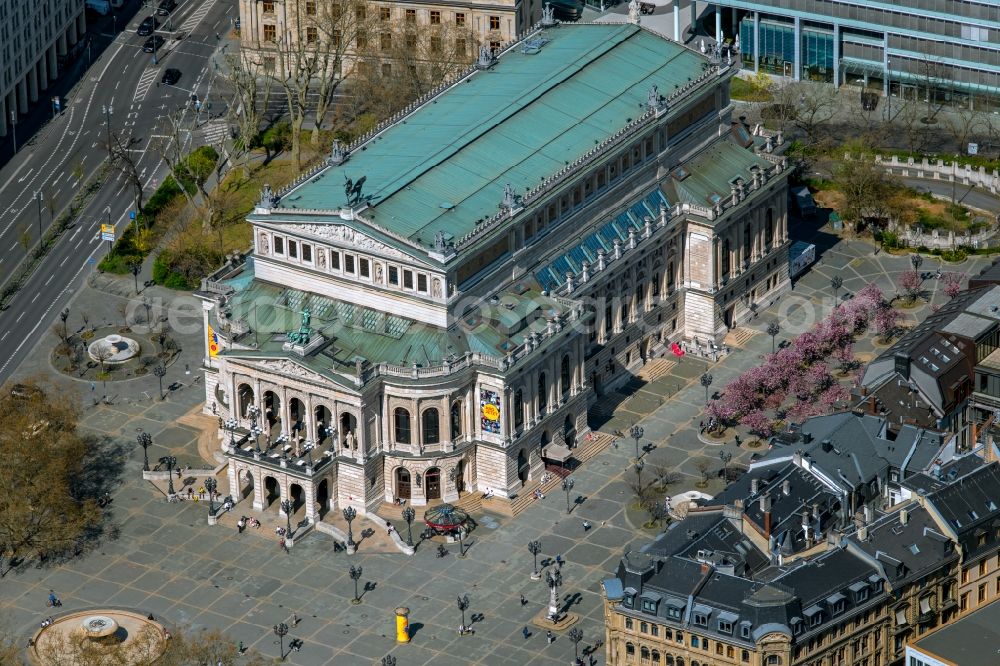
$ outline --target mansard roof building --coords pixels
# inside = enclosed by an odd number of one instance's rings
[[[564,461],[587,431],[587,403],[675,341],[717,345],[728,330],[787,290],[786,160],[780,154],[781,139],[732,123],[729,84],[736,65],[703,55],[632,24],[559,25],[552,23],[495,55],[484,49],[475,67],[412,105],[348,147],[336,142],[328,160],[278,193],[266,188],[249,221],[253,228],[253,251],[207,279],[199,293],[204,300],[206,408],[234,431],[223,435],[234,497],[249,498],[259,510],[279,498],[305,505],[307,518],[344,505],[371,512],[383,501],[453,501],[462,491],[491,488],[497,498],[511,498],[550,461]]]

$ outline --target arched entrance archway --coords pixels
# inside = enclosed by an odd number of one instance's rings
[[[245,499],[252,496],[254,491],[254,478],[252,474],[249,470],[244,469],[239,472],[239,499]]]
[[[264,408],[266,423],[265,432],[272,432],[277,425],[279,433],[282,425],[281,412],[281,402],[279,397],[272,391],[267,391],[263,394],[264,400]]]
[[[329,486],[329,482],[327,479],[323,479],[317,487],[316,494],[317,512],[321,518],[325,515],[329,508],[330,493]]]
[[[305,504],[305,495],[303,489],[299,484],[294,483],[289,485],[289,497],[293,504],[293,513]]]
[[[237,402],[238,416],[242,418],[247,418],[249,407],[254,404],[254,395],[252,387],[247,384],[241,384],[237,390],[238,398]]]
[[[316,426],[317,444],[321,446],[327,444],[331,434],[331,427],[332,413],[325,405],[317,405],[314,409],[314,415]]]
[[[527,481],[529,477],[529,473],[530,469],[528,457],[524,449],[523,448],[519,451],[517,461],[518,477],[522,485],[523,486]]]
[[[426,500],[435,500],[441,498],[441,477],[440,468],[432,467],[425,472],[424,477],[426,496]]]
[[[404,467],[400,467],[395,470],[395,494],[397,499],[403,499],[407,500],[411,499],[411,476],[408,470]]]
[[[356,419],[353,414],[345,412],[340,415],[340,441],[344,449],[356,449]]]
[[[576,443],[576,432],[575,421],[571,415],[567,415],[564,422],[563,429],[563,433],[564,439],[568,448],[573,448]]]
[[[274,477],[268,476],[264,479],[265,484],[264,503],[264,507],[265,509],[269,508],[271,504],[279,498],[280,494],[279,486],[277,481]]]
[[[292,397],[289,401],[289,407],[291,434],[294,436],[303,436],[305,432],[305,425],[306,411],[303,403],[300,399]]]

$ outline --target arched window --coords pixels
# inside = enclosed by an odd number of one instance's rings
[[[451,439],[455,440],[461,437],[462,433],[462,404],[460,400],[452,403],[450,410],[450,419]]]
[[[661,662],[661,657],[660,653],[656,650],[652,650],[652,663],[655,664],[660,664]]]
[[[661,277],[660,273],[656,273],[653,275],[652,288],[652,293],[654,297],[660,296],[661,292]]]
[[[538,397],[539,411],[543,413],[547,405],[547,387],[546,376],[544,372],[539,374],[538,383]]]
[[[745,649],[741,651],[741,661],[746,662],[748,662],[750,658],[749,653],[749,651]]]
[[[777,655],[769,655],[766,662],[768,666],[781,666],[783,662],[781,657]]]
[[[394,411],[394,434],[396,443],[406,444],[410,444],[410,414],[405,408],[396,408]]]
[[[439,426],[439,411],[435,408],[429,408],[422,413],[422,432],[424,444],[434,444],[439,443],[440,439]]]
[[[639,279],[635,288],[635,304],[633,314],[632,312],[633,318],[638,318],[639,314],[640,313],[645,311],[645,301],[643,280]]]
[[[676,666],[684,666],[685,664],[684,659],[681,657],[677,657],[676,662]]]
[[[666,655],[665,660],[665,662],[666,666],[674,666],[674,659],[672,655]]]
[[[565,398],[568,394],[570,389],[571,381],[570,359],[568,355],[564,355],[561,362],[560,377],[560,383],[561,395]]]
[[[625,649],[626,651],[626,655],[632,657],[634,657],[635,653],[635,646],[631,643],[626,643]]]
[[[640,650],[640,657],[642,661],[648,661],[650,658],[650,651],[646,646],[642,646]]]
[[[518,389],[514,395],[514,404],[513,408],[514,414],[514,423],[516,429],[522,426],[524,421],[524,414],[523,393],[521,389]]]

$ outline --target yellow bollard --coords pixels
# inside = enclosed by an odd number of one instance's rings
[[[399,607],[395,609],[396,621],[396,640],[400,643],[408,643],[410,639],[409,632],[409,625],[408,621],[409,609],[405,607]]]

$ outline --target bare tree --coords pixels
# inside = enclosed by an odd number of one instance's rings
[[[105,363],[114,356],[114,352],[107,344],[98,344],[93,349],[93,357],[99,362],[101,369],[101,374],[105,375]]]
[[[694,462],[694,466],[701,478],[696,484],[700,487],[704,488],[708,483],[710,476],[710,471],[714,462],[706,457],[697,457]]]
[[[788,101],[794,105],[793,123],[799,129],[805,133],[810,140],[814,141],[818,139],[835,115],[839,107],[839,102],[836,88],[823,84],[819,85],[812,83],[800,83],[787,86],[793,99]]]
[[[133,154],[133,146],[141,140],[123,132],[112,131],[110,135],[111,143],[110,147],[111,165],[132,187],[134,204],[137,215],[142,211],[143,203],[143,185],[137,159]]]
[[[233,163],[242,167],[245,179],[250,177],[249,156],[259,134],[265,111],[270,101],[272,90],[272,78],[265,75],[264,65],[260,57],[254,57],[252,50],[240,49],[237,55],[228,56],[228,83],[233,92],[233,98],[228,107],[228,120],[236,126],[236,134],[231,158]]]

